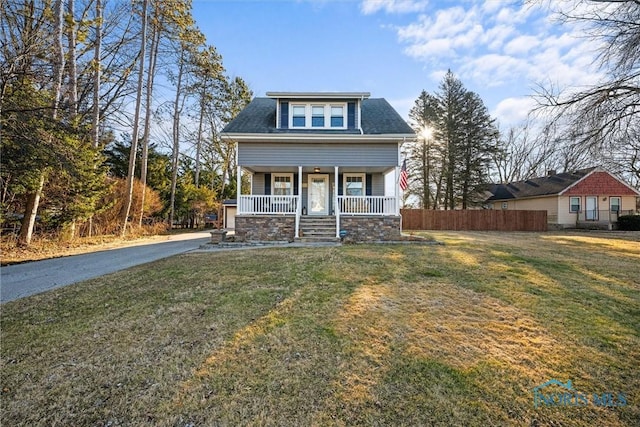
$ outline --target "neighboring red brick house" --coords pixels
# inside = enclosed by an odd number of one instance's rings
[[[600,168],[589,168],[571,172],[558,173],[550,172],[547,176],[513,183],[493,185],[490,190],[493,195],[487,200],[493,209],[526,210],[547,210],[549,224],[563,228],[578,227],[611,228],[617,221],[619,215],[637,213],[637,202],[640,192],[612,174]]]

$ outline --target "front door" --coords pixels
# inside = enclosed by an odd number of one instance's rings
[[[598,220],[598,216],[597,197],[588,196],[590,197],[586,197],[586,214],[585,216],[586,220],[594,220],[592,221]]]
[[[308,213],[311,215],[328,215],[329,195],[329,176],[326,174],[308,174]]]

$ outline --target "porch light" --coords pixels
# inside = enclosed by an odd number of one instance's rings
[[[320,168],[318,167],[314,167],[314,173],[318,173],[320,172]]]

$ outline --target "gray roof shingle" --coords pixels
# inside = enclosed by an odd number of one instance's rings
[[[514,182],[506,184],[492,184],[488,190],[493,194],[487,201],[515,199],[528,197],[545,196],[558,194],[574,183],[581,179],[596,168],[592,167],[570,172],[565,172],[537,178],[532,178],[525,181]]]
[[[324,130],[312,129],[308,130],[292,129],[279,129],[275,128],[276,118],[276,100],[271,98],[256,97],[222,131],[227,134],[239,133],[244,134],[286,133],[341,134],[360,134],[359,130],[355,129],[337,130]],[[384,98],[362,99],[361,123],[363,132],[366,135],[391,134],[414,134],[413,130]]]

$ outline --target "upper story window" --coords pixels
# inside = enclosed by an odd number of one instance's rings
[[[308,129],[312,128],[333,129],[346,129],[347,119],[347,110],[346,103],[341,103],[319,104],[316,103],[312,104],[293,104],[290,122],[290,128],[304,128]]]
[[[331,109],[331,127],[344,127],[344,110],[345,110],[343,106],[333,106],[332,104]]]
[[[292,108],[292,127],[306,127],[306,109],[304,105],[294,105]]]
[[[312,106],[312,127],[324,127],[325,125],[325,119],[324,106]]]

